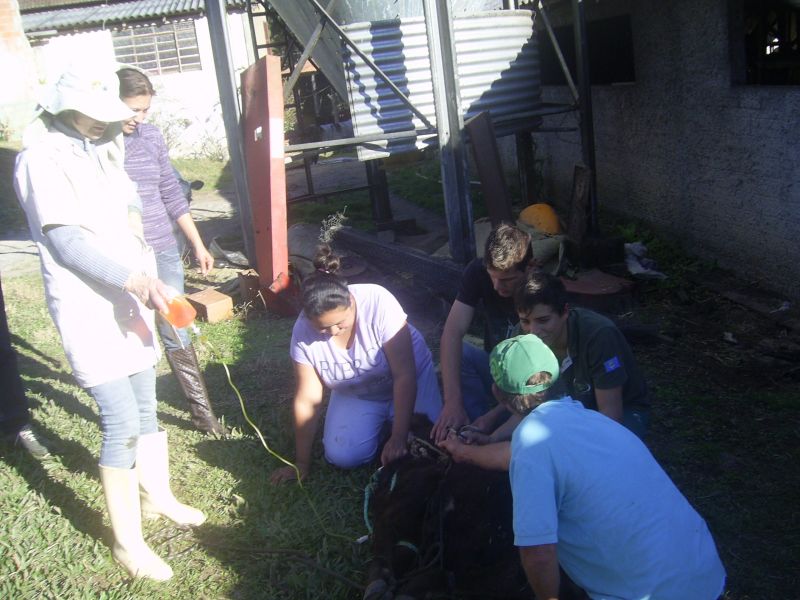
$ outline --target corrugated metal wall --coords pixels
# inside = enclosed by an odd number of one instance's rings
[[[524,10],[509,11],[490,11],[457,16],[453,19],[458,77],[462,111],[465,120],[485,109],[491,113],[493,121],[506,120],[536,110],[540,104],[540,80],[538,46],[533,27],[533,12]],[[431,122],[436,123],[426,29],[423,17],[360,23],[343,27],[359,48],[377,64]],[[356,55],[345,48],[345,69],[355,134],[359,136],[409,130],[424,126],[379,77]],[[421,142],[396,141],[370,144],[368,148],[359,148],[359,159],[367,160],[404,152],[436,141],[434,137]]]
[[[423,16],[423,5],[421,0],[338,0],[330,14],[337,24],[341,25],[399,18],[419,16]],[[300,43],[304,45],[321,19],[308,0],[269,0],[269,4],[277,11],[281,18]],[[326,27],[316,47],[312,53],[313,59],[342,98],[347,97],[345,80],[340,58],[340,40],[331,27]],[[502,0],[451,0],[453,14],[458,14],[498,8],[502,7]],[[329,4],[324,0],[323,5]]]
[[[420,17],[424,16],[423,0],[393,0],[389,1],[363,0],[338,0],[331,13],[339,25],[414,17]],[[450,0],[450,12],[455,16],[465,13],[472,13],[503,8],[503,0]]]

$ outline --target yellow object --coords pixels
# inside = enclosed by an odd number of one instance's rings
[[[554,210],[549,204],[541,203],[537,203],[528,206],[520,212],[519,218],[522,222],[533,227],[539,231],[551,235],[555,235],[561,233],[561,229],[558,217]]]

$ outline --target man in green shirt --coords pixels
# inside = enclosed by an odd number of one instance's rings
[[[526,333],[536,334],[549,346],[559,360],[561,367],[561,382],[565,392],[588,408],[596,410],[621,423],[641,438],[646,434],[649,422],[650,400],[646,384],[624,335],[611,320],[588,309],[570,307],[566,301],[566,292],[562,280],[547,273],[531,273],[515,293],[515,305],[520,318],[520,327]]]
[[[583,403],[586,408],[596,410],[621,423],[638,436],[643,439],[649,427],[650,401],[647,386],[623,334],[611,320],[588,309],[571,307],[567,304],[565,287],[561,279],[544,272],[530,272],[515,291],[514,300],[522,332],[536,334],[553,351],[560,363],[559,391]],[[476,430],[476,435],[465,431],[467,439],[474,438],[478,444],[508,439],[518,420],[512,417],[495,431],[495,427],[508,415],[502,408],[498,407],[476,420],[469,429]],[[486,439],[481,433],[493,431]]]

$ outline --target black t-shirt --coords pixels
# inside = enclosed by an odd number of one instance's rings
[[[512,336],[519,320],[512,297],[504,298],[498,295],[494,289],[490,278],[482,259],[477,257],[465,267],[456,300],[476,309],[482,303],[485,319],[484,348],[488,353],[500,342]]]

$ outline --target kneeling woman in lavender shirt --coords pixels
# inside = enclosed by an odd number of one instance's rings
[[[332,390],[324,426],[323,443],[326,461],[342,468],[353,468],[369,462],[376,456],[384,423],[391,422],[391,433],[383,448],[380,459],[383,465],[406,454],[407,434],[412,413],[419,412],[435,422],[441,409],[441,398],[430,352],[419,332],[407,322],[407,316],[394,296],[381,286],[373,284],[349,284],[337,273],[340,261],[325,244],[320,248],[314,261],[317,270],[303,282],[303,312],[294,325],[290,351],[297,383],[294,399],[294,420],[297,469],[303,479],[310,471],[313,440],[317,430],[325,388]],[[296,473],[292,467],[284,467],[273,472],[272,483],[294,479]]]

